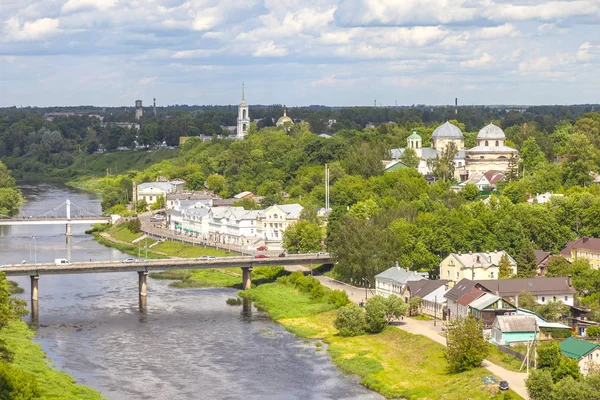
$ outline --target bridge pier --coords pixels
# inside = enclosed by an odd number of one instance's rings
[[[246,290],[251,288],[251,272],[253,268],[251,267],[242,267],[243,276],[242,277],[242,290]]]
[[[148,272],[146,271],[138,271],[139,279],[139,296],[143,296],[143,297],[147,296],[147,280]]]
[[[72,236],[71,229],[71,225],[72,224],[68,223],[66,225],[66,236]]]
[[[32,275],[31,277],[30,275],[31,283],[31,301],[33,302],[37,302],[38,300],[39,277],[39,275]]]

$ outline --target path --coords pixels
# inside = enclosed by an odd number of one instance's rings
[[[433,325],[434,321],[425,321],[415,320],[411,318],[405,318],[393,325],[412,334],[419,334],[427,337],[445,346],[446,342],[445,337],[441,336],[442,330],[441,321],[437,321],[437,326]],[[487,360],[483,360],[482,366],[489,370],[493,374],[508,382],[511,389],[526,400],[529,399],[525,385],[525,381],[527,374],[508,370]],[[333,280],[326,276],[321,275],[315,276],[323,285],[332,289],[345,290],[353,303],[359,303],[365,299],[365,289],[347,284],[339,281]],[[368,291],[368,298],[376,294],[370,289]]]

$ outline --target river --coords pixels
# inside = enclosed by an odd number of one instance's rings
[[[362,387],[355,377],[347,377],[336,368],[325,350],[318,351],[315,342],[299,339],[268,319],[268,316],[252,307],[228,306],[225,301],[236,294],[236,290],[221,288],[199,289],[170,289],[167,281],[149,280],[146,313],[139,312],[137,290],[137,273],[108,273],[104,274],[41,276],[39,284],[39,324],[35,338],[58,368],[70,374],[80,383],[98,389],[107,399],[382,399],[382,397]],[[128,256],[116,250],[100,245],[84,232],[88,227],[73,224],[73,237],[67,242],[63,225],[0,227],[0,264],[33,260],[49,262],[56,258],[67,258],[71,260],[118,260]],[[100,199],[93,195],[57,185],[43,184],[21,184],[21,188],[28,201],[20,210],[20,214],[37,216],[69,199],[76,205],[92,212],[100,213]],[[20,297],[29,301],[29,278],[13,278],[26,290]]]

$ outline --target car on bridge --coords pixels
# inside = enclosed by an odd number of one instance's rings
[[[142,262],[142,260],[140,259],[131,258],[127,258],[122,261],[122,263],[135,263]]]
[[[264,251],[268,250],[268,247],[266,246],[261,246],[256,249],[259,251]]]
[[[269,257],[269,256],[263,254],[259,254],[255,256],[255,258],[260,259],[270,258]]]
[[[202,256],[195,259],[198,261],[204,261],[211,260],[215,260],[218,258],[214,256]]]

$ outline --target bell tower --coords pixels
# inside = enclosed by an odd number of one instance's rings
[[[244,138],[248,130],[250,123],[249,113],[249,109],[248,105],[245,101],[244,84],[242,86],[242,102],[239,104],[238,109],[237,127],[236,136],[239,140],[240,139]]]

